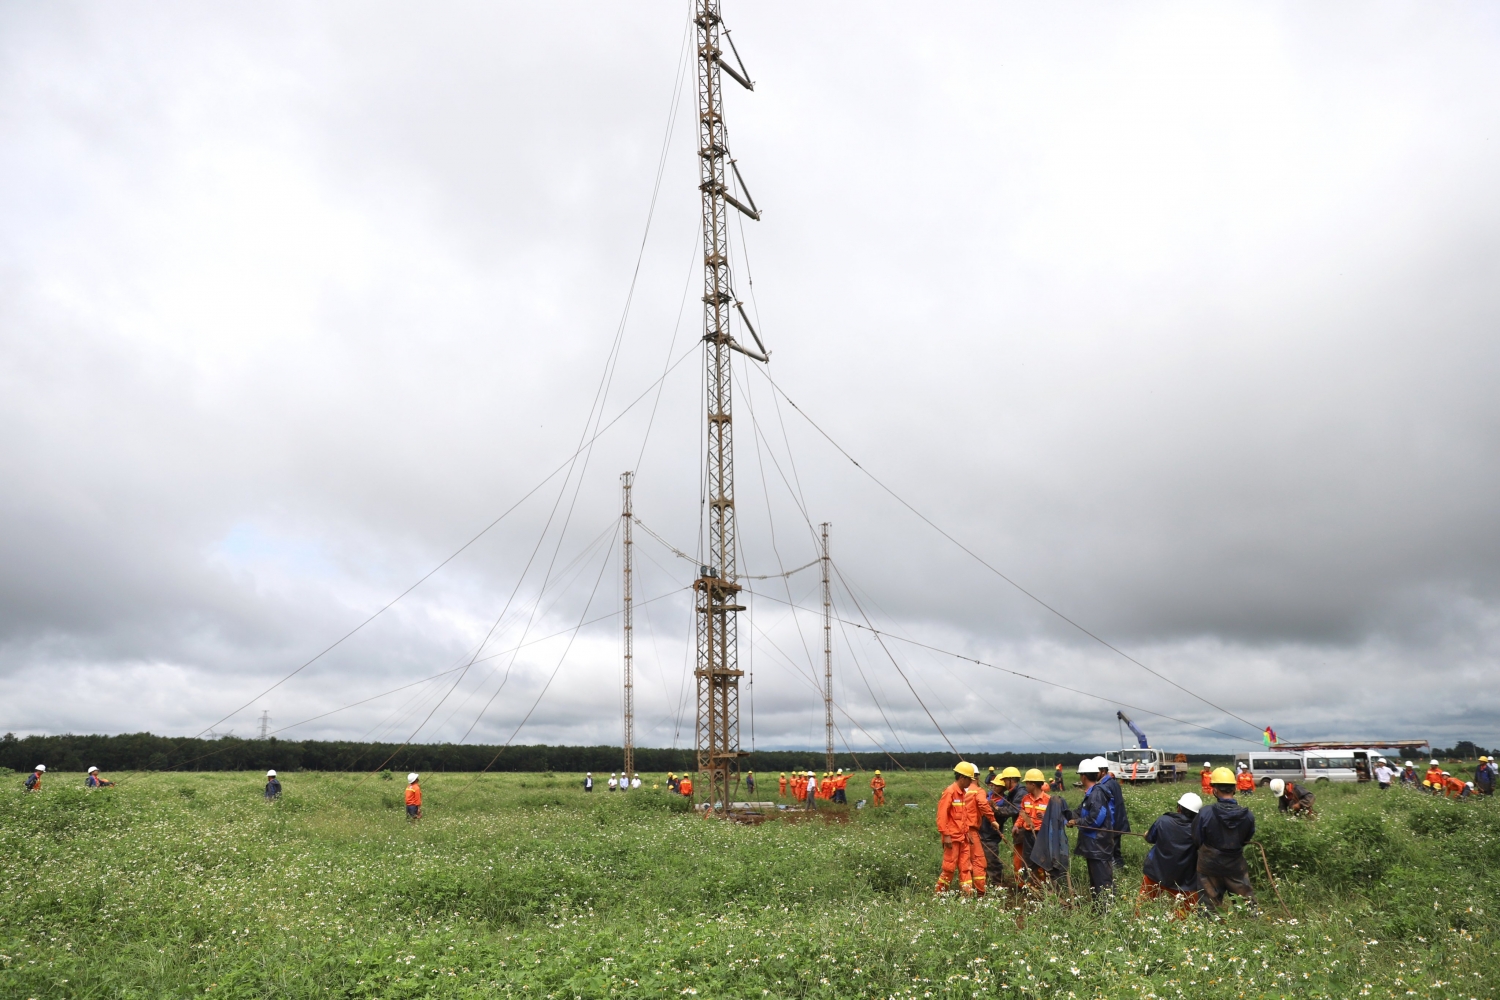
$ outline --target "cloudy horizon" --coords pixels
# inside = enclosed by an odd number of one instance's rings
[[[816,524],[832,522],[838,749],[1105,750],[1119,743],[1118,704],[1166,749],[1243,748],[1268,724],[1286,740],[1419,738],[1499,745],[1500,454],[1500,90],[1494,83],[1500,13],[1478,4],[1421,10],[1392,4],[933,9],[727,3],[723,13],[757,86],[725,97],[732,149],[764,218],[732,224],[736,279],[774,359],[735,362],[736,509],[752,610],[742,617],[743,745],[766,749],[823,746],[821,591],[814,557]],[[702,415],[696,158],[685,4],[560,9],[508,6],[121,4],[0,7],[0,455],[5,463],[0,732],[254,733],[263,711],[286,738],[595,744],[620,742],[620,472],[636,470],[635,512],[666,544],[693,554],[699,536]],[[637,529],[637,744],[692,746],[690,562]]]

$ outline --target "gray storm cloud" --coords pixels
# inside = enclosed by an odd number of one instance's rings
[[[839,731],[853,748],[944,747],[912,689],[960,747],[1101,748],[1118,740],[1113,705],[904,642],[908,639],[1159,713],[1146,728],[1174,747],[1228,747],[1268,723],[1288,737],[1391,736],[1498,743],[1494,661],[1500,646],[1500,529],[1496,529],[1500,291],[1498,14],[1479,5],[1434,11],[1362,5],[943,10],[729,3],[724,12],[758,85],[727,103],[733,150],[766,217],[734,229],[737,280],[776,356],[768,372],[736,372],[738,503],[746,571],[772,575],[813,558],[811,522],[833,522]],[[244,703],[218,730],[248,734],[262,709],[284,726],[407,684],[407,689],[287,731],[286,736],[406,737],[481,741],[613,742],[619,734],[618,472],[638,466],[637,513],[668,541],[691,552],[699,532],[700,388],[696,165],[682,4],[645,8],[77,5],[0,8],[0,556],[0,727],[13,731],[197,732]],[[760,747],[821,745],[819,587],[807,571],[756,583],[741,654],[754,668],[754,740]],[[688,563],[638,532],[639,741],[690,744]],[[253,697],[392,601],[572,455],[602,385],[606,421],[637,402],[567,469],[391,609],[264,698]],[[1186,693],[1092,641],[956,548],[833,449],[804,413],[896,494],[1039,598],[1193,693]]]

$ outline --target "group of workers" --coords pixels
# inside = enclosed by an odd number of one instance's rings
[[[1075,813],[1060,792],[1060,771],[1049,781],[1040,769],[991,771],[986,788],[980,788],[978,767],[964,760],[954,767],[954,780],[939,797],[935,821],[944,850],[936,893],[951,891],[956,876],[963,895],[985,896],[991,869],[1005,882],[1002,851],[1010,825],[1010,859],[1015,889],[1038,892],[1069,878],[1066,828],[1078,830],[1076,851],[1086,862],[1091,892],[1101,906],[1113,891],[1116,873],[1125,867],[1119,841],[1130,832],[1121,785],[1104,757],[1081,760],[1077,770],[1084,796]],[[1183,794],[1174,810],[1160,817],[1143,837],[1150,844],[1139,892],[1143,900],[1170,894],[1184,914],[1200,903],[1217,910],[1228,892],[1254,900],[1243,850],[1256,831],[1253,813],[1235,800],[1241,781],[1233,771],[1220,766],[1209,771],[1210,804],[1195,792]],[[1271,785],[1278,797],[1285,790]]]
[[[638,773],[612,772],[607,783],[607,791],[612,792],[639,789],[643,786]],[[584,792],[593,792],[595,782],[591,772],[586,772],[583,784]]]
[[[1438,760],[1433,759],[1421,781],[1422,791],[1447,798],[1460,799],[1478,795],[1493,796],[1497,774],[1497,763],[1495,759],[1486,755],[1480,755],[1473,781],[1467,781],[1442,769]],[[1406,761],[1401,775],[1403,783],[1416,784],[1416,772],[1411,762]]]

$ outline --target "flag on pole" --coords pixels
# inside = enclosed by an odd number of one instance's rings
[[[1262,734],[1264,743],[1267,748],[1273,747],[1278,741],[1278,738],[1272,727],[1266,726]]]

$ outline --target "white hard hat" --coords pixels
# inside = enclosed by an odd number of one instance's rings
[[[1200,813],[1202,806],[1202,799],[1198,794],[1191,792],[1187,792],[1180,797],[1177,803],[1180,807],[1184,808],[1195,814]]]
[[[1431,761],[1431,766],[1439,766],[1439,761],[1435,759]]]
[[[1451,777],[1450,772],[1449,772],[1445,770],[1441,772],[1442,776],[1447,777]]]
[[[1474,787],[1473,782],[1465,782],[1465,787],[1471,789]]]
[[[97,766],[91,766],[87,769],[89,773],[93,773],[98,771]]]
[[[1097,774],[1099,770],[1098,758],[1085,758],[1079,762],[1076,770],[1080,775],[1085,774]]]
[[[1404,767],[1412,767],[1413,765],[1411,761],[1404,761],[1403,764]]]
[[[1271,779],[1269,786],[1272,794],[1278,797],[1282,795],[1285,788],[1285,782],[1279,778]]]
[[[38,764],[34,769],[35,771],[42,772],[46,772],[46,766],[43,764]]]
[[[266,777],[276,777],[276,772],[273,768],[267,771]]]
[[[1111,763],[1106,757],[1098,756],[1093,759],[1097,765],[1100,771],[1107,771],[1111,768]]]
[[[591,772],[586,772],[586,776],[590,777],[592,776],[592,772],[590,771]]]
[[[1206,760],[1203,764],[1204,769],[1205,768],[1210,768],[1212,767],[1211,762],[1207,761]]]
[[[419,774],[415,772],[410,772],[407,777],[408,784],[419,780]]]

